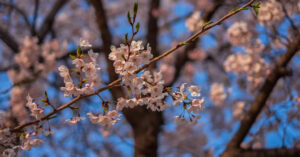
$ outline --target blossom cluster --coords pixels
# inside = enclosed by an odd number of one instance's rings
[[[53,40],[42,44],[38,44],[38,37],[25,37],[22,41],[22,46],[20,47],[20,51],[15,57],[16,68],[13,68],[8,71],[8,75],[13,84],[20,84],[11,89],[11,97],[10,102],[12,109],[12,113],[14,117],[16,117],[19,122],[23,122],[26,118],[27,113],[26,113],[24,100],[28,94],[35,96],[40,96],[39,94],[43,92],[45,89],[46,82],[45,81],[48,73],[53,71],[56,63],[56,59],[61,57],[64,55],[67,43],[59,44],[58,40]],[[30,88],[33,87],[38,87],[40,88]],[[23,92],[28,90],[28,93]],[[20,82],[25,82],[24,84]]]
[[[258,19],[262,25],[270,25],[275,23],[278,22],[284,18],[284,13],[281,4],[275,0],[267,0],[267,1],[262,3],[260,6],[258,14]]]
[[[116,110],[112,110],[110,111],[106,114],[101,115],[99,114],[94,114],[90,112],[87,113],[88,117],[89,116],[91,123],[103,126],[104,127],[107,129],[109,129],[120,120],[120,115]]]
[[[252,35],[248,30],[247,24],[243,22],[239,22],[235,23],[228,29],[227,34],[229,37],[230,43],[237,46],[237,45],[242,46],[242,47],[245,52],[246,53],[241,53],[241,52],[229,55],[225,61],[224,64],[225,69],[227,72],[231,72],[236,74],[241,75],[243,74],[247,76],[247,80],[250,82],[251,86],[255,88],[261,84],[265,76],[265,75],[269,73],[269,66],[261,56],[261,54],[265,47],[264,46],[261,42],[260,40],[256,40],[253,42],[251,41]]]
[[[243,114],[245,106],[246,105],[245,102],[241,101],[239,101],[234,105],[233,112],[233,116],[236,118],[241,118]]]
[[[101,68],[98,66],[97,61],[98,54],[93,52],[92,50],[88,50],[88,56],[83,55],[85,54],[80,54],[81,49],[79,46],[78,51],[79,51],[76,58],[73,58],[72,63],[73,64],[74,64],[76,68],[71,70],[79,76],[79,84],[75,85],[70,73],[69,69],[66,66],[62,65],[58,68],[60,76],[64,78],[65,87],[61,87],[62,92],[63,90],[64,92],[64,96],[70,96],[74,95],[75,96],[87,94],[93,92],[93,89],[100,86],[101,80],[101,79],[98,74]],[[91,45],[86,41],[82,40],[84,41],[81,41],[81,47],[90,47]]]
[[[227,34],[229,38],[229,40],[231,44],[236,46],[239,45],[246,45],[250,43],[251,41],[252,35],[249,31],[247,24],[244,22],[236,22],[227,30]]]
[[[194,98],[189,100],[186,90],[185,84],[183,84],[179,87],[179,91],[172,91],[171,88],[164,87],[164,81],[163,76],[161,72],[153,72],[146,70],[140,72],[136,74],[142,65],[149,64],[152,57],[151,50],[149,44],[145,50],[142,45],[142,41],[132,41],[132,43],[127,45],[121,44],[119,48],[112,46],[111,51],[109,58],[114,61],[115,72],[121,75],[123,84],[128,92],[128,97],[124,98],[124,97],[119,98],[117,104],[117,110],[121,110],[126,107],[132,108],[136,106],[145,106],[153,111],[162,111],[166,109],[166,107],[171,106],[163,100],[168,96],[172,96],[174,106],[179,106],[182,102],[184,109],[188,111],[188,114],[192,112],[196,114],[203,108],[204,99],[198,99]],[[200,87],[196,86],[190,86],[188,89],[192,97],[200,97]]]
[[[36,131],[28,132],[27,133],[25,132],[20,133],[20,135],[16,135],[15,133],[11,133],[9,129],[8,128],[0,130],[0,141],[1,145],[5,147],[6,149],[2,152],[2,156],[5,157],[12,157],[16,156],[16,149],[27,150],[31,150],[32,147],[36,147],[43,143],[43,142],[41,139],[37,138],[37,136],[42,130],[39,128],[36,129]]]
[[[16,72],[9,72],[13,74],[9,74],[15,76],[11,78],[13,82],[17,82],[22,80],[25,78],[29,78],[33,76],[33,74],[41,72],[41,76],[46,76],[48,73],[53,71],[55,66],[56,59],[64,55],[66,45],[65,41],[62,45],[61,47],[59,43],[57,40],[53,40],[49,42],[47,42],[41,45],[38,44],[38,38],[34,37],[30,38],[31,37],[25,37],[23,40],[23,44],[21,48],[20,47],[20,52],[16,55],[15,60],[15,62],[19,65],[20,71]]]
[[[155,72],[145,71],[141,74],[136,74],[137,70],[143,65],[150,63],[150,59],[154,56],[151,53],[151,47],[148,45],[146,49],[142,46],[142,41],[132,41],[130,45],[125,45],[121,44],[119,48],[112,46],[111,48],[111,52],[109,55],[109,59],[113,60],[114,64],[115,72],[121,75],[124,86],[128,89],[128,95],[133,98],[126,99],[122,97],[118,99],[117,108],[118,110],[122,110],[124,107],[128,107],[132,108],[139,105],[147,105],[147,109],[148,108],[154,111],[161,111],[165,109],[168,104],[163,100],[168,94],[165,90],[163,85],[164,83],[161,72]]]
[[[39,107],[34,101],[33,103],[33,99],[28,95],[27,98],[27,102],[26,106],[30,109],[31,113],[31,117],[32,115],[35,119],[39,120],[44,114],[44,109]]]
[[[229,55],[224,63],[225,69],[227,72],[231,72],[237,74],[244,74],[247,76],[247,80],[250,82],[253,87],[255,87],[259,86],[262,82],[264,78],[269,72],[269,67],[267,63],[266,63],[264,59],[257,55],[247,54],[249,53],[244,54],[240,53]]]
[[[189,31],[193,32],[201,29],[201,28],[204,24],[204,23],[203,19],[202,19],[199,11],[196,11],[187,19],[185,24]]]
[[[164,87],[164,80],[161,72],[145,70],[140,70],[142,66],[150,63],[153,57],[149,44],[145,50],[142,45],[142,41],[133,41],[126,45],[121,44],[120,48],[111,47],[112,52],[109,55],[109,59],[113,60],[116,73],[120,75],[122,79],[121,85],[127,89],[128,96],[119,98],[117,103],[116,110],[109,110],[108,102],[104,101],[99,94],[98,96],[103,100],[103,114],[86,113],[92,123],[99,125],[106,129],[110,129],[114,125],[120,120],[118,110],[121,110],[125,107],[145,106],[152,111],[161,111],[165,110],[167,106],[171,106],[165,100],[166,96],[171,96],[173,100],[173,106],[180,106],[181,103],[183,108],[188,113],[190,121],[195,124],[200,117],[199,112],[203,109],[205,101],[200,96],[200,86],[193,86],[186,87],[186,82],[174,90],[170,87]],[[63,65],[58,67],[59,74],[64,80],[65,86],[61,88],[65,96],[76,96],[89,94],[93,94],[93,89],[98,88],[101,82],[101,78],[98,74],[100,68],[97,62],[97,58],[98,54],[90,50],[86,56],[81,49],[92,46],[86,40],[81,40],[75,56],[71,54],[72,62],[75,68],[70,69]],[[50,129],[44,130],[44,123],[38,123],[35,128],[30,128],[23,130],[17,134],[4,130],[0,130],[0,139],[1,143],[7,143],[9,149],[4,151],[4,156],[13,156],[15,152],[14,149],[28,150],[39,145],[44,142],[37,136],[43,133],[47,136],[56,133]],[[27,95],[27,101],[26,105],[29,109],[32,117],[37,120],[42,120],[45,107],[41,107],[40,103],[36,103],[31,96]],[[65,121],[70,124],[75,124],[79,121],[85,119],[85,117],[81,117],[76,107],[69,107],[74,113],[79,115]],[[55,107],[51,105],[46,92],[45,93],[45,98],[41,100],[44,106],[50,105],[55,111]],[[181,115],[174,119],[184,120],[184,115]],[[74,79],[73,75],[78,76],[78,81]],[[14,141],[20,141],[16,145]],[[79,82],[75,85],[75,81]]]
[[[11,157],[16,155],[15,151],[12,149],[15,145],[16,141],[15,140],[16,136],[15,134],[11,134],[10,130],[7,128],[4,129],[0,129],[0,142],[2,146],[3,144],[3,146],[8,149],[6,149],[2,152],[2,156],[7,157]]]
[[[198,86],[192,85],[187,88],[188,92],[186,92],[186,83],[184,83],[179,87],[179,91],[176,91],[172,93],[173,104],[174,106],[178,106],[181,104],[183,104],[183,108],[187,111],[188,115],[188,118],[192,124],[195,124],[200,117],[200,115],[195,115],[197,114],[204,108],[204,104],[205,102],[204,98],[200,98],[201,94],[200,93],[201,88]],[[181,123],[186,121],[185,113],[184,112],[180,115],[175,117],[175,122],[177,123]],[[190,95],[191,97],[188,96]]]
[[[224,85],[220,83],[214,83],[211,85],[210,94],[210,100],[214,102],[217,106],[222,106],[227,96],[226,91],[225,93]]]

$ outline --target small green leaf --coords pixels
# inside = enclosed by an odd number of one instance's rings
[[[73,60],[77,59],[75,58],[77,57],[72,54],[70,54],[69,57]]]
[[[72,110],[76,110],[80,108],[78,107],[74,107],[70,106],[70,107]]]
[[[258,15],[258,8],[253,8],[256,15]]]
[[[89,79],[85,78],[81,81],[84,83],[88,81],[88,80]]]
[[[80,71],[79,70],[74,68],[75,69],[72,69],[73,72],[79,74],[80,74]]]
[[[131,16],[129,11],[128,10],[127,17],[129,24],[131,24],[132,26]]]
[[[251,5],[251,6],[253,9],[256,15],[258,15],[258,11],[259,13],[258,9],[260,8],[260,2],[258,2]]]
[[[207,21],[209,22],[205,22],[203,26],[204,27],[213,23],[212,21]]]
[[[80,56],[80,58],[83,58],[84,56],[83,52]]]
[[[136,25],[136,34],[138,32],[140,27],[140,23],[138,22]]]
[[[47,99],[43,99],[40,101],[44,102],[47,102]]]
[[[235,8],[231,10],[230,13],[232,13],[238,10],[238,8]]]
[[[48,95],[46,90],[44,93],[45,98],[47,98],[48,100]]]
[[[104,111],[108,111],[109,109],[109,107],[107,103],[103,103],[102,106],[104,110]]]
[[[171,87],[167,87],[164,89],[168,92],[172,91],[171,90]]]
[[[81,57],[80,56],[82,52],[81,47],[79,45],[77,48],[77,57]]]
[[[121,57],[124,59],[122,60],[126,60],[124,54],[121,55]]]
[[[19,132],[17,132],[17,137],[20,137],[21,135],[21,133]]]
[[[138,8],[138,3],[136,1],[134,4],[134,9],[133,10],[134,16],[133,16],[135,20],[137,14]]]
[[[179,43],[180,46],[187,45],[189,43],[185,42],[183,42]]]
[[[128,33],[126,33],[125,36],[125,42],[127,45],[128,41]]]

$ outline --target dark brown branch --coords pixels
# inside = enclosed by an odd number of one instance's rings
[[[38,32],[39,43],[42,43],[44,39],[48,33],[48,31],[49,33],[55,20],[55,18],[57,14],[69,0],[57,0],[48,14],[45,19],[40,28]]]
[[[39,0],[35,0],[35,4],[33,16],[33,22],[31,26],[31,32],[32,36],[35,36],[36,34],[36,21],[38,16],[39,4]]]
[[[106,58],[108,58],[108,56],[110,52],[110,47],[112,44],[112,36],[109,29],[106,13],[104,9],[103,2],[100,0],[90,0],[90,1],[94,8],[96,17],[96,21],[98,25],[98,29],[99,29],[101,33],[101,37],[103,44],[103,50],[105,53]],[[110,60],[107,59],[107,65],[107,70],[109,74],[110,80],[114,80],[118,78],[118,77],[114,71],[113,64]]]
[[[19,44],[15,38],[10,34],[9,33],[9,32],[5,30],[0,26],[0,38],[14,53],[18,53],[19,49]]]
[[[5,72],[9,70],[17,67],[17,65],[16,64],[12,64],[10,65],[1,67],[3,65],[0,65],[0,73],[1,72]]]
[[[300,149],[296,148],[286,149],[288,148],[275,148],[273,149],[251,149],[247,150],[241,149],[234,149],[226,153],[227,154],[223,156],[225,157],[299,157],[300,155]]]
[[[159,33],[158,24],[158,18],[154,16],[152,12],[157,9],[159,8],[160,0],[151,0],[150,2],[150,6],[148,14],[147,34],[146,37],[147,42],[149,43],[152,49],[152,52],[154,56],[155,57],[159,55],[158,48],[158,37]]]
[[[0,6],[1,5],[13,8],[13,9],[21,15],[24,20],[25,23],[28,28],[32,27],[31,26],[29,20],[25,11],[20,8],[16,5],[12,3],[2,2],[0,2]]]
[[[272,71],[266,79],[264,83],[258,93],[250,108],[245,115],[241,122],[240,126],[238,130],[235,134],[232,139],[229,143],[227,147],[227,151],[228,151],[233,148],[239,148],[241,143],[244,139],[248,133],[251,127],[254,123],[257,117],[265,105],[266,102],[277,82],[281,77],[286,75],[282,75],[282,70],[280,69],[284,69],[292,58],[296,53],[300,46],[300,34],[294,41],[294,42],[290,44],[286,52],[280,59]]]

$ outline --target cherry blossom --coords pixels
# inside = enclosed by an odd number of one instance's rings
[[[11,95],[10,104],[11,104],[13,113],[19,122],[24,122],[26,119],[26,113],[24,101],[28,94],[35,96],[40,96],[39,94],[45,90],[46,82],[48,73],[53,71],[55,68],[56,60],[64,55],[66,50],[67,45],[67,41],[60,42],[56,40],[51,40],[39,45],[37,37],[30,37],[26,36],[22,37],[20,49],[20,52],[16,54],[14,60],[18,68],[13,68],[8,71],[8,75],[12,83],[15,84],[29,80],[35,80],[34,82],[23,85],[13,87],[11,91]],[[32,88],[37,86],[41,88]],[[22,91],[28,91],[26,92],[20,92]]]
[[[186,21],[186,27],[187,27],[190,32],[191,30],[191,32],[200,30],[203,25],[204,25],[204,22],[201,18],[200,13],[199,11],[195,11]]]
[[[224,62],[225,70],[228,72],[232,72],[236,74],[246,74],[247,78],[247,79],[251,84],[252,87],[256,87],[260,85],[262,82],[264,77],[269,71],[269,66],[265,61],[265,60],[258,55],[254,54],[246,54],[236,53],[238,54],[233,54],[227,57],[226,61]]]
[[[58,67],[59,72],[60,76],[64,78],[65,87],[61,87],[62,92],[63,90],[64,92],[64,96],[72,96],[72,95],[76,96],[81,95],[88,94],[92,92],[94,88],[98,87],[101,83],[101,79],[98,74],[98,73],[101,69],[96,62],[97,60],[98,54],[94,53],[91,49],[88,53],[89,62],[86,62],[82,56],[76,56],[78,57],[73,59],[72,64],[74,64],[76,68],[76,70],[75,70],[79,76],[80,81],[78,85],[74,85],[73,79],[71,77],[69,70],[66,66],[62,65]],[[83,73],[85,74],[83,77]]]
[[[199,113],[202,108],[203,110],[203,106],[205,102],[203,98],[201,99],[193,99],[191,105],[187,110],[189,112]]]
[[[222,106],[224,102],[225,98],[226,100],[227,94],[225,92],[224,85],[219,83],[214,83],[211,85],[210,94],[210,99],[218,106]]]
[[[88,117],[89,116],[91,123],[100,125],[101,126],[108,128],[110,128],[120,120],[120,115],[116,110],[112,110],[110,111],[106,114],[102,115],[96,115],[90,112],[87,113]]]
[[[258,20],[259,20],[261,24],[266,25],[270,25],[275,23],[278,22],[283,19],[284,15],[281,4],[275,0],[268,0],[264,2],[260,5],[260,7],[258,13]]]
[[[199,86],[195,86],[193,85],[188,88],[188,89],[192,96],[200,96],[200,92],[201,88]]]
[[[15,151],[12,149],[5,149],[2,154],[3,157],[15,157],[16,155]]]
[[[240,101],[236,103],[233,109],[233,116],[236,118],[240,118],[243,114],[244,108],[246,104],[244,103],[246,102]]]
[[[42,108],[38,107],[39,106],[35,103],[34,103],[32,98],[28,95],[27,98],[27,102],[26,106],[30,109],[31,113],[32,116],[36,118],[34,119],[40,119],[44,114],[44,110]]]
[[[81,117],[79,116],[77,117],[72,117],[71,119],[65,120],[65,122],[72,125],[76,124],[81,120],[85,120],[85,117]]]
[[[29,151],[29,149],[30,151],[32,147],[36,147],[43,143],[43,141],[39,139],[35,139],[29,140],[31,139],[23,139],[26,141],[24,141],[22,146],[20,146],[20,149]]]
[[[82,47],[92,47],[92,46],[87,40],[81,39],[80,39],[79,43],[81,44],[78,44]]]
[[[251,41],[252,35],[248,29],[248,27],[246,23],[244,22],[236,22],[227,30],[227,34],[232,45],[246,45],[250,43]]]

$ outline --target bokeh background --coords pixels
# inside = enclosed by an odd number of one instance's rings
[[[156,63],[156,69],[162,71],[167,85],[176,87],[185,82],[201,86],[201,94],[205,97],[206,103],[198,123],[194,125],[178,124],[174,123],[174,116],[181,114],[184,109],[172,107],[166,109],[162,114],[163,124],[157,126],[162,128],[158,135],[158,156],[220,156],[226,148],[227,144],[239,128],[240,122],[256,97],[261,85],[276,62],[286,51],[288,45],[294,41],[299,31],[300,17],[300,3],[296,0],[278,0],[281,10],[282,17],[271,24],[261,23],[252,9],[245,10],[232,17],[203,35],[194,44],[181,48],[174,53]],[[99,13],[99,8],[93,2],[82,0],[0,0],[0,126],[14,126],[30,119],[28,110],[25,105],[28,92],[34,97],[42,96],[44,90],[48,92],[50,100],[57,106],[71,99],[64,97],[60,87],[64,86],[63,81],[58,74],[57,66],[62,65],[71,65],[71,60],[67,55],[75,51],[80,39],[88,40],[93,46],[94,51],[100,54],[98,62],[102,69],[100,75],[104,83],[109,83],[112,69],[107,62],[107,56],[110,52],[108,44],[117,46],[123,42],[125,33],[132,32],[127,20],[127,11],[131,10],[135,0],[102,0],[111,39],[101,29],[97,20],[102,19],[104,15]],[[139,7],[137,19],[141,24],[140,31],[134,40],[142,40],[144,45],[150,43],[155,57],[192,35],[194,31],[188,30],[187,21],[196,11],[206,21],[216,21],[233,9],[247,2],[246,0],[137,0]],[[66,108],[47,124],[57,133],[53,135],[40,137],[46,142],[42,145],[29,151],[18,152],[22,156],[97,156],[106,157],[133,156],[135,150],[133,129],[123,115],[121,121],[114,126],[108,135],[97,126],[90,123],[88,119],[81,121],[77,124],[71,126],[64,122],[73,116],[72,110]],[[299,102],[300,83],[299,79],[300,61],[298,52],[287,67],[293,71],[292,76],[281,78],[277,83],[259,116],[241,145],[245,149],[280,148],[296,148],[300,147]],[[234,45],[228,35],[228,30],[235,22],[245,22],[248,26],[246,32],[250,33],[253,46],[258,39],[263,47],[258,54],[267,65],[260,67],[266,72],[255,77],[262,78],[262,82],[255,84],[249,80],[247,73],[239,74],[228,71],[223,64],[230,55],[247,53],[242,45]],[[101,102],[98,97],[94,96],[78,102],[75,106],[80,106],[80,115],[86,117],[85,112],[101,111]],[[220,102],[216,102],[222,95],[217,95],[215,100],[212,96],[212,85],[216,83],[223,86],[221,93],[225,94],[226,98]],[[39,55],[43,53],[54,54],[54,59],[47,61],[40,61]],[[111,91],[105,91],[100,95],[107,100],[114,100]],[[142,123],[147,123],[140,114],[131,114]],[[27,57],[31,65],[16,61],[18,57],[23,59]],[[37,68],[43,72],[35,76],[37,69],[32,70],[38,64],[42,64]],[[50,112],[51,108],[46,108],[46,112]],[[168,97],[167,102],[173,103]],[[241,38],[246,38],[246,34]]]

